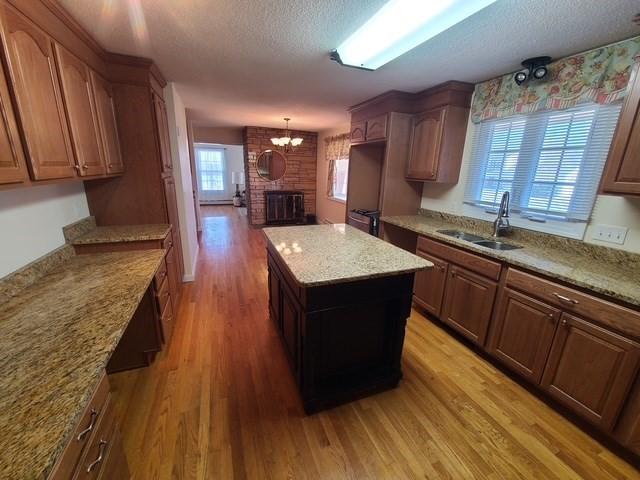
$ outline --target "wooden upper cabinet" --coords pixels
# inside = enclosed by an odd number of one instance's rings
[[[154,108],[156,120],[159,146],[163,173],[170,173],[173,169],[169,137],[168,122],[166,108],[164,100],[154,93],[153,98]]]
[[[4,71],[2,64],[0,62],[0,104],[1,114],[0,121],[2,122],[0,126],[0,184],[8,184],[21,183],[27,179],[28,175],[23,148],[21,141]]]
[[[509,367],[534,383],[539,383],[541,379],[561,313],[559,309],[550,306],[508,288],[504,288],[502,294],[489,344],[489,351]]]
[[[105,165],[97,111],[93,93],[90,71],[87,65],[56,42],[55,48],[60,74],[63,96],[65,103],[72,141],[80,176],[92,176],[105,174]]]
[[[475,343],[484,345],[488,328],[492,313],[494,301],[497,289],[497,283],[458,266],[452,265],[449,268],[442,315],[441,319],[460,333]]]
[[[606,431],[610,431],[613,427],[640,365],[640,345],[630,340],[574,316],[564,313],[554,340],[542,381],[542,385],[549,394],[591,422]]]
[[[435,264],[433,268],[420,271],[415,274],[413,297],[415,302],[434,316],[439,317],[441,313],[444,293],[449,265],[448,263],[436,257],[434,257],[418,249],[415,254]]]
[[[367,120],[366,125],[366,140],[368,141],[381,140],[386,138],[387,134],[387,115],[385,114]]]
[[[414,116],[411,138],[411,143],[406,178],[412,181],[422,181],[452,184],[457,183],[461,167],[469,109],[465,107],[446,105]]]
[[[90,73],[95,102],[99,129],[107,174],[123,173],[124,167],[116,118],[115,106],[111,84],[92,70]]]
[[[445,118],[445,108],[440,108],[416,116],[413,123],[411,147],[407,171],[407,177],[410,179],[425,180],[435,180],[437,175],[438,165]]]
[[[52,39],[25,17],[3,1],[0,5],[2,20],[2,35],[4,54],[12,82],[25,139],[26,152],[34,179],[38,180],[75,177],[75,164],[57,72]]]
[[[625,101],[611,147],[602,182],[602,190],[606,193],[610,193],[640,195],[640,72],[636,69],[633,80],[629,86],[630,91]]]
[[[365,135],[366,131],[366,122],[356,122],[351,124],[350,139],[351,143],[365,142],[366,137]]]

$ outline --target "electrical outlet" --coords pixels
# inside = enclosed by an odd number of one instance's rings
[[[595,225],[593,233],[592,238],[599,241],[623,245],[624,244],[628,230],[628,228],[619,226],[603,225]]]

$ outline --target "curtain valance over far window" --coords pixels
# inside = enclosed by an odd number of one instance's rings
[[[350,140],[349,133],[339,135],[330,137],[325,139],[326,151],[326,159],[329,163],[328,169],[327,188],[327,197],[335,197],[336,175],[337,172],[336,165],[337,160],[346,160],[349,158]]]
[[[540,81],[530,81],[520,86],[515,83],[511,73],[476,85],[471,114],[471,118],[474,123],[519,114],[530,113],[542,110],[560,110],[573,107],[581,103],[590,102],[601,104],[609,104],[624,97],[633,68],[634,62],[640,61],[640,36],[555,61],[548,66],[549,72],[547,79]]]

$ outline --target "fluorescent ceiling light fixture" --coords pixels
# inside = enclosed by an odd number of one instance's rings
[[[374,70],[421,44],[488,6],[497,0],[390,0],[370,19],[335,50],[331,54],[331,58],[345,65]]]

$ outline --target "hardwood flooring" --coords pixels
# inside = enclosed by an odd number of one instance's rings
[[[205,207],[196,281],[185,286],[171,346],[148,368],[112,376],[118,414],[122,418],[124,445],[134,479],[402,479],[406,478],[567,479],[611,479],[640,478],[637,471],[530,393],[415,311],[408,322],[403,362],[404,378],[397,389],[311,416],[305,416],[278,337],[268,318],[265,245],[261,231],[249,228],[242,210],[231,207]]]

